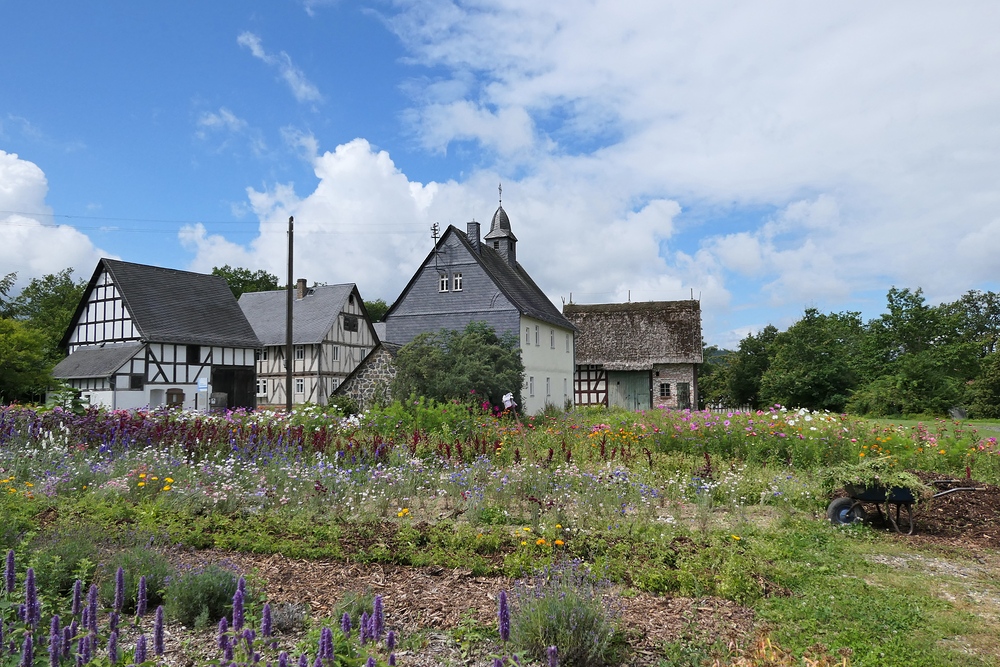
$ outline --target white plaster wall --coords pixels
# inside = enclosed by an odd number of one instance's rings
[[[562,409],[566,400],[573,398],[574,346],[573,332],[546,322],[522,315],[520,319],[520,330],[519,337],[525,371],[525,377],[522,389],[522,411],[527,414],[533,414],[541,411],[548,402]],[[531,395],[530,380],[534,377],[534,396]],[[546,394],[546,378],[549,378],[549,395]],[[537,346],[535,335],[536,325],[538,329],[538,337]],[[566,338],[569,334],[569,344],[567,352]],[[554,334],[554,349],[552,345],[552,334]],[[527,341],[525,334],[526,330],[528,334]]]

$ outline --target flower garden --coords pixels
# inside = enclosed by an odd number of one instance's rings
[[[679,640],[663,645],[654,664],[851,664],[948,664],[955,654],[939,641],[942,631],[958,635],[962,610],[931,613],[942,602],[867,581],[852,557],[895,547],[891,536],[872,526],[831,527],[823,518],[831,495],[828,470],[875,458],[892,467],[1000,485],[1000,445],[962,423],[942,420],[908,426],[880,424],[841,415],[775,408],[751,413],[575,411],[520,418],[490,413],[469,405],[416,400],[344,419],[313,406],[286,413],[236,412],[214,415],[162,411],[40,410],[11,405],[0,411],[0,546],[9,554],[0,603],[0,665],[172,664],[157,642],[157,623],[216,628],[213,664],[398,665],[420,652],[420,628],[393,627],[393,612],[377,597],[325,619],[304,614],[297,633],[272,629],[271,606],[253,573],[177,569],[155,556],[170,549],[205,549],[412,567],[468,568],[473,575],[511,582],[512,620],[477,626],[478,646],[472,657],[486,664],[526,664],[637,664],[618,602],[634,595],[724,598],[753,609],[764,641],[782,646],[768,658],[751,656],[754,637],[742,648]],[[529,582],[546,572],[558,600],[575,599],[574,610],[597,604],[591,616],[560,615],[567,603],[536,601],[545,584]],[[837,620],[861,595],[872,618]],[[990,664],[988,638],[983,645],[972,664]]]

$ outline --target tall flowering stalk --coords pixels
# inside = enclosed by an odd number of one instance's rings
[[[124,571],[122,567],[118,567],[115,577],[115,585],[114,592],[113,609],[116,614],[120,614],[121,611],[124,604],[124,594],[125,582]]]
[[[30,633],[25,636],[22,647],[20,667],[33,667],[34,659],[34,655],[32,635]]]
[[[98,588],[96,584],[92,584],[88,592],[87,617],[87,628],[93,632],[97,633],[98,599]]]
[[[557,647],[553,645],[547,648],[547,655],[548,667],[558,667],[559,662],[558,659],[558,652]]]
[[[81,609],[82,603],[82,581],[78,579],[74,582],[71,608],[71,612],[74,617],[78,617],[83,609]]]
[[[13,549],[8,551],[6,557],[4,581],[5,579],[5,592],[11,595],[14,591],[16,581],[15,558]]]
[[[49,649],[49,657],[51,667],[58,667],[63,652],[62,641],[63,637],[60,625],[60,619],[58,615],[53,615],[50,626]]]
[[[501,590],[498,595],[498,619],[499,633],[502,641],[506,644],[510,639],[510,611],[506,591]]]
[[[113,665],[117,664],[119,659],[118,646],[118,635],[117,631],[112,631],[108,640],[108,652],[109,662]]]
[[[25,619],[28,624],[34,628],[40,622],[41,616],[41,604],[38,598],[34,570],[33,568],[28,568],[26,575],[25,588]]]
[[[341,622],[341,627],[343,634],[344,632],[345,637],[349,638],[351,633],[351,626],[352,628],[351,619],[349,613],[345,612],[342,617]]]
[[[241,632],[244,625],[244,593],[242,589],[238,587],[234,595],[232,604],[233,610],[233,629],[237,632]],[[240,580],[242,582],[242,576]]]
[[[147,583],[146,576],[142,575],[139,582],[137,602],[136,615],[137,617],[141,617],[145,615],[147,610],[148,598]]]
[[[154,632],[153,636],[154,652],[155,656],[162,656],[164,653],[164,610],[162,605],[158,606],[154,616]]]
[[[262,610],[261,629],[261,634],[265,639],[266,645],[272,648],[276,648],[277,642],[273,640],[270,640],[273,634],[272,611],[269,603],[265,603]]]
[[[376,595],[373,602],[372,635],[372,639],[377,642],[382,638],[384,630],[384,612],[383,599],[381,595]]]
[[[134,664],[141,664],[147,660],[147,639],[145,634],[141,634],[137,639],[134,657]]]

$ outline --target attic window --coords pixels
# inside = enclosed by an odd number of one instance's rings
[[[344,317],[343,326],[345,331],[354,332],[358,332],[358,317],[350,315],[345,315]]]
[[[448,276],[442,273],[439,278],[439,292],[447,292],[449,283]]]
[[[494,240],[493,243],[493,247],[495,250],[499,250],[500,248],[500,241],[498,240]]]
[[[351,305],[353,306],[355,302],[354,300],[354,296],[352,293],[349,297],[349,305]]]
[[[191,364],[197,364],[201,362],[201,358],[200,345],[186,345],[186,363]]]
[[[462,291],[462,287],[463,279],[461,273],[455,273],[453,277],[453,291]]]

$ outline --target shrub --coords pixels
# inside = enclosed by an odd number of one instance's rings
[[[348,614],[352,623],[352,627],[357,628],[363,613],[370,615],[373,613],[374,605],[374,594],[367,588],[363,591],[347,591],[334,607],[333,618],[339,622],[344,613]]]
[[[619,608],[610,593],[606,583],[597,581],[580,561],[569,561],[547,567],[528,579],[518,581],[514,586],[511,616],[511,642],[534,660],[546,661],[548,646],[557,646],[560,665],[587,667],[614,663],[624,642],[616,624]]]
[[[107,607],[112,605],[115,589],[115,575],[119,566],[123,569],[125,583],[123,613],[132,613],[136,611],[139,582],[142,576],[146,576],[147,594],[147,609],[151,610],[163,603],[167,582],[173,572],[173,567],[163,553],[142,547],[136,546],[116,553],[102,566],[99,587],[100,598]]]
[[[230,609],[237,586],[237,576],[234,571],[215,565],[184,570],[171,578],[167,586],[165,610],[167,615],[189,627],[206,627],[226,616]]]
[[[76,579],[89,580],[96,566],[98,551],[93,539],[94,529],[89,527],[80,527],[72,529],[64,529],[42,535],[34,539],[30,546],[31,555],[29,561],[29,566],[34,568],[38,590],[43,591],[45,595],[56,597],[65,597],[71,592]]]

